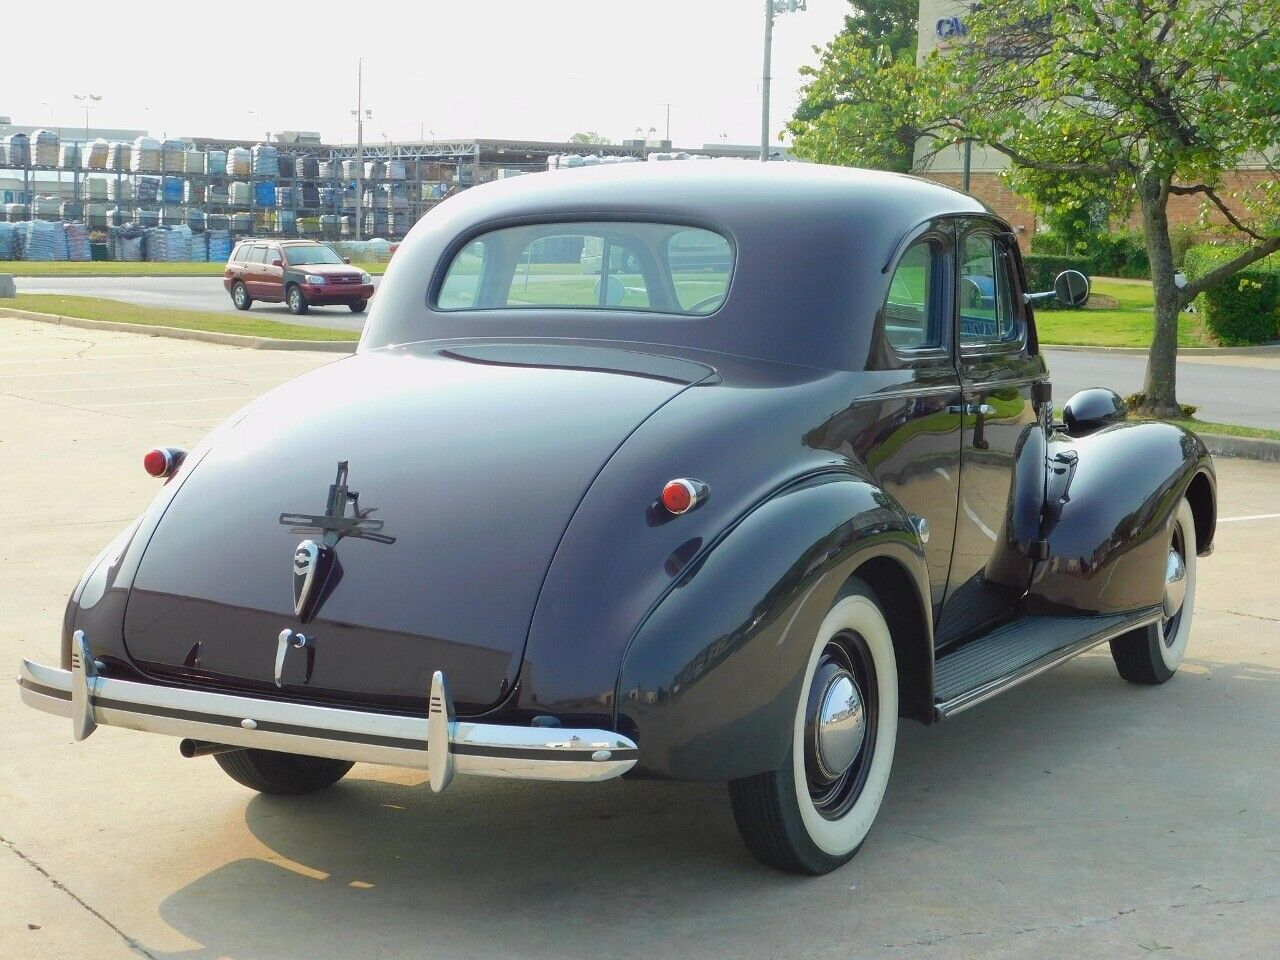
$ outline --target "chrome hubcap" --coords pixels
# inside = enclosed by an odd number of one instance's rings
[[[866,713],[862,697],[855,680],[848,672],[840,670],[829,682],[821,698],[815,726],[815,762],[826,777],[833,779],[840,776],[852,765],[863,745],[866,734]]]
[[[1166,568],[1166,582],[1164,598],[1164,613],[1166,618],[1171,620],[1177,616],[1181,609],[1185,598],[1186,588],[1186,571],[1185,562],[1179,551],[1175,548],[1171,548],[1168,554]]]

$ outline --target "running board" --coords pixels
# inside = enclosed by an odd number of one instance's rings
[[[1009,622],[939,658],[935,667],[935,717],[939,720],[955,715],[1046,671],[1097,645],[1160,620],[1160,607],[1133,613],[1099,616],[1031,616]]]

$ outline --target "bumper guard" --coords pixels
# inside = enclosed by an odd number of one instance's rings
[[[428,770],[432,790],[444,791],[456,773],[522,779],[592,782],[616,778],[634,766],[639,756],[636,744],[625,736],[604,730],[500,725],[456,720],[444,674],[435,671],[423,715],[390,715],[324,707],[102,677],[82,631],[73,634],[71,671],[23,660],[18,682],[24,704],[72,720],[74,739],[83,741],[101,724],[241,747]]]

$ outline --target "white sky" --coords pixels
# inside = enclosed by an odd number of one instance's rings
[[[318,130],[327,141],[354,140],[356,57],[365,56],[365,105],[375,110],[365,138],[418,139],[420,125],[440,138],[565,139],[577,130],[596,130],[616,140],[632,136],[636,126],[665,128],[665,101],[672,101],[671,134],[679,147],[719,141],[758,143],[763,0],[695,0],[652,2],[609,0],[433,0],[415,4],[358,2],[182,3],[118,7],[88,0],[57,3],[55,22],[37,15],[32,28],[47,41],[6,43],[0,112],[19,124],[81,125],[85,117],[71,94],[89,91],[105,97],[90,117],[94,127],[145,128],[155,135],[257,138],[270,129]],[[771,132],[776,134],[797,103],[798,66],[815,60],[811,48],[834,37],[849,6],[842,0],[808,0],[809,11],[779,16],[775,26]]]

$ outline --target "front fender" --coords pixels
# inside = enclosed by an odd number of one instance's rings
[[[1028,613],[1120,613],[1161,603],[1171,518],[1197,475],[1204,475],[1213,500],[1213,462],[1201,439],[1174,424],[1130,421],[1078,438],[1054,433],[1048,448],[1049,475],[1044,520],[1049,559],[1038,565],[1025,605]]]
[[[751,512],[685,573],[645,619],[624,654],[615,698],[618,728],[640,744],[639,773],[685,780],[723,781],[775,769],[783,763],[789,745],[794,711],[812,644],[820,624],[849,577],[870,558],[885,558],[900,566],[910,582],[926,628],[903,641],[924,646],[925,662],[932,663],[928,605],[929,585],[922,548],[903,509],[880,488],[846,474],[829,474],[789,487]]]

